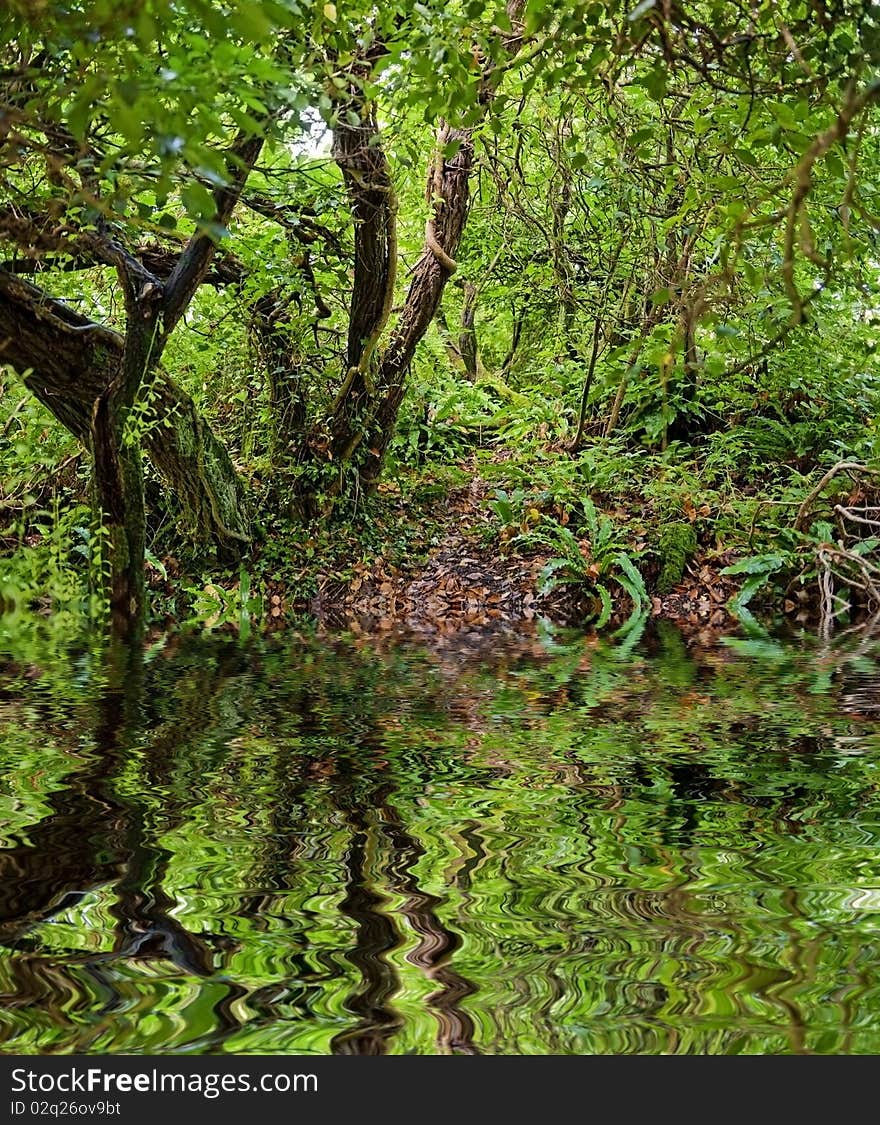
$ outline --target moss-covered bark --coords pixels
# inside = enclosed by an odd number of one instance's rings
[[[26,282],[0,271],[0,360],[16,369],[29,389],[75,437],[90,446],[93,411],[121,362],[123,342],[120,334],[89,322],[77,313]],[[214,543],[224,556],[240,556],[250,543],[250,526],[243,483],[227,453],[188,395],[160,368],[141,402],[143,423],[142,444],[177,502],[181,505],[200,540]]]
[[[661,595],[671,592],[682,580],[685,567],[695,552],[697,544],[696,535],[691,524],[681,521],[667,524],[660,533],[658,550],[661,560],[661,568],[656,585],[656,592]]]

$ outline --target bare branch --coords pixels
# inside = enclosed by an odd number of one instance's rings
[[[207,231],[199,230],[193,235],[166,283],[162,308],[164,335],[169,335],[186,309],[206,274],[216,250],[216,241]],[[223,227],[229,220],[252,168],[264,144],[264,136],[239,133],[228,154],[229,182],[215,191],[215,223]]]

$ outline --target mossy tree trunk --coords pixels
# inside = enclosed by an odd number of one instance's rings
[[[354,227],[354,279],[350,304],[345,373],[330,413],[328,432],[317,428],[310,436],[310,452],[338,469],[336,490],[342,489],[345,467],[354,468],[349,478],[369,488],[380,474],[406,393],[409,369],[417,347],[437,313],[446,284],[458,267],[455,258],[467,218],[470,174],[473,167],[476,124],[462,129],[440,122],[426,184],[428,211],[422,253],[413,269],[404,301],[384,347],[379,347],[391,317],[394,295],[397,248],[397,206],[390,168],[382,146],[375,109],[364,95],[371,68],[383,52],[367,50],[344,93],[331,94],[340,102],[332,151],[345,181]],[[479,117],[487,115],[504,69],[487,60],[478,91]],[[521,22],[524,0],[507,0],[507,14],[512,30],[502,34],[505,53],[513,57],[522,45]]]
[[[145,526],[140,407],[171,334],[209,272],[217,247],[206,226],[199,226],[174,260],[168,276],[160,279],[141,258],[116,240],[107,224],[100,222],[96,228],[79,229],[69,243],[56,248],[75,265],[83,255],[92,263],[114,268],[125,301],[126,328],[113,363],[89,408],[88,443],[93,456],[95,505],[103,534],[102,574],[110,607],[112,633],[124,636],[136,634],[143,622]],[[227,181],[213,192],[214,224],[226,226],[263,144],[263,135],[241,131],[226,151]],[[102,340],[105,346],[114,334],[97,325],[80,323],[62,312],[60,302],[50,302],[49,309],[62,331]],[[42,247],[34,242],[30,224],[25,223],[18,236],[20,248],[39,257]],[[30,311],[36,320],[44,319],[45,312],[32,301]],[[15,278],[4,283],[7,298],[15,289]],[[18,281],[18,300],[26,291]],[[20,346],[12,341],[12,352]]]
[[[307,401],[303,383],[303,370],[292,335],[284,323],[285,310],[278,291],[271,291],[259,298],[253,305],[252,329],[257,341],[264,366],[269,399],[271,430],[269,437],[269,453],[273,469],[282,470],[302,456],[306,433]]]
[[[90,444],[93,460],[93,487],[103,542],[101,560],[105,573],[113,634],[124,635],[136,629],[143,618],[144,594],[145,510],[141,438],[134,407],[143,386],[148,383],[160,353],[159,326],[163,289],[153,274],[119,248],[111,248],[125,297],[126,328],[121,359],[112,378],[95,402],[90,425]]]
[[[0,270],[0,358],[20,374],[26,386],[76,438],[88,446],[92,440],[93,414],[121,366],[125,343],[121,335],[89,320],[29,283]],[[151,423],[139,427],[144,449],[201,540],[214,544],[223,557],[239,556],[251,541],[244,486],[224,446],[220,443],[190,397],[160,368],[155,370],[147,388]]]
[[[364,433],[366,454],[362,457],[360,473],[365,483],[372,484],[380,474],[386,452],[394,433],[398,415],[407,391],[407,376],[416,349],[437,311],[447,282],[457,268],[455,258],[466,221],[469,196],[469,179],[474,157],[473,130],[452,128],[444,124],[437,134],[437,156],[428,177],[428,194],[433,204],[427,226],[423,252],[415,268],[402,310],[378,366],[376,382],[376,401],[370,422]],[[449,159],[443,155],[450,149],[456,150]]]
[[[376,354],[379,341],[391,314],[397,266],[397,203],[388,162],[381,143],[375,105],[363,98],[356,78],[340,110],[340,120],[334,130],[333,155],[344,179],[354,227],[354,278],[349,311],[346,350],[346,374],[332,408],[329,451],[337,462],[348,461],[361,442],[365,425],[375,401]],[[346,113],[353,113],[356,125],[347,120]]]
[[[479,353],[475,322],[478,291],[477,285],[472,281],[464,280],[462,284],[463,303],[461,312],[458,348],[462,358],[467,376],[472,383],[477,381],[479,366]]]

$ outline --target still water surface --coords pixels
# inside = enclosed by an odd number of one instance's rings
[[[880,644],[827,652],[813,645],[739,641],[696,650],[669,627],[629,650],[571,634],[526,638],[467,636],[430,645],[376,638],[280,636],[242,644],[232,637],[171,637],[140,658],[99,659],[87,648],[8,659],[0,669],[0,1053],[471,1053],[504,1054],[880,1053]]]

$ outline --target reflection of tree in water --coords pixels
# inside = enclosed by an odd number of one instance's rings
[[[679,634],[660,630],[659,658],[643,690],[628,695],[626,720],[634,741],[644,731],[638,754],[623,745],[618,762],[569,759],[577,773],[581,795],[575,798],[585,841],[584,869],[617,870],[620,882],[607,897],[608,924],[622,923],[621,932],[637,933],[639,920],[646,922],[642,961],[658,955],[651,942],[663,941],[663,954],[703,963],[705,976],[688,992],[695,1010],[668,1012],[666,989],[653,984],[654,995],[635,977],[640,955],[638,944],[597,969],[642,990],[637,1006],[665,1037],[665,1052],[694,1049],[683,1033],[691,1019],[699,1020],[699,1001],[711,988],[757,997],[784,1015],[784,1030],[792,1053],[811,1053],[809,1014],[828,943],[828,933],[817,932],[798,888],[775,885],[781,909],[773,925],[785,942],[773,967],[761,962],[759,938],[750,945],[736,914],[707,912],[691,884],[706,881],[700,866],[701,849],[731,848],[735,853],[752,838],[771,840],[810,835],[824,815],[832,823],[845,823],[872,798],[871,785],[853,785],[841,777],[832,739],[820,725],[807,733],[794,733],[795,724],[741,711],[737,719],[705,715],[698,742],[686,717],[695,684],[718,690],[710,675],[685,652]],[[670,716],[670,730],[681,721],[680,750],[658,749],[642,720],[647,704]],[[680,874],[681,885],[660,889],[639,886],[641,866]],[[719,929],[741,947],[729,960],[738,970],[725,980],[717,952]],[[866,982],[852,967],[866,947],[856,935],[840,944],[846,974]],[[840,1004],[841,1042],[851,1042],[853,1004]],[[718,1028],[718,1040],[730,1046],[742,1038],[742,1031]],[[610,815],[596,833],[596,811],[603,807]],[[681,713],[675,711],[676,697],[681,697]]]
[[[392,1002],[403,986],[397,970],[387,955],[403,945],[405,938],[393,913],[386,909],[389,894],[401,900],[396,910],[419,939],[406,958],[439,986],[425,1001],[438,1023],[437,1048],[444,1053],[475,1054],[473,1021],[460,1007],[462,999],[476,990],[448,963],[461,940],[443,924],[435,911],[441,900],[421,890],[414,871],[425,850],[409,830],[392,801],[396,788],[394,763],[385,760],[378,723],[387,700],[377,688],[382,669],[369,662],[354,669],[340,662],[323,677],[314,676],[294,694],[272,701],[276,713],[296,714],[298,732],[328,744],[325,751],[300,756],[296,764],[285,754],[276,754],[269,838],[274,842],[253,874],[255,884],[281,891],[293,884],[293,868],[304,846],[301,823],[311,788],[318,788],[328,816],[339,813],[351,833],[344,855],[344,896],[338,910],[356,924],[354,944],[342,954],[360,973],[360,982],[344,1003],[357,1020],[356,1026],[335,1035],[330,1049],[339,1054],[383,1054],[404,1021]],[[259,901],[250,901],[249,909],[259,908]]]
[[[389,954],[406,942],[397,917],[417,936],[417,944],[404,956],[438,986],[425,1002],[437,1022],[437,1049],[444,1053],[476,1053],[473,1022],[460,1003],[476,989],[449,964],[462,940],[440,920],[436,909],[443,901],[421,889],[414,871],[426,852],[393,801],[396,789],[417,790],[432,776],[428,762],[399,761],[382,746],[384,727],[411,693],[422,716],[434,714],[441,725],[452,703],[447,684],[426,678],[418,666],[413,685],[397,666],[390,675],[386,655],[332,646],[310,658],[308,678],[286,678],[261,700],[267,723],[283,731],[295,714],[297,732],[314,749],[297,763],[295,784],[290,778],[295,764],[287,757],[277,756],[270,833],[283,846],[253,874],[258,885],[287,887],[292,874],[283,856],[295,857],[304,840],[295,823],[306,807],[310,790],[318,791],[324,816],[339,814],[351,834],[343,856],[345,896],[338,909],[356,925],[354,944],[342,954],[360,973],[360,982],[345,1002],[348,1010],[357,1017],[357,1024],[333,1037],[332,1051],[347,1054],[382,1054],[404,1023],[392,1000],[404,986]],[[390,895],[399,901],[391,912],[386,908]],[[435,753],[428,761],[438,765]]]
[[[103,998],[101,1012],[108,1014],[123,1001],[115,983],[119,965],[136,961],[163,961],[185,976],[209,977],[222,968],[232,943],[222,934],[191,932],[175,915],[175,899],[163,888],[173,854],[159,843],[161,836],[186,823],[194,803],[212,799],[198,778],[229,757],[227,711],[247,722],[223,695],[248,668],[234,644],[200,647],[144,669],[139,652],[117,652],[105,669],[106,684],[92,705],[92,744],[83,767],[69,778],[66,787],[47,798],[51,812],[29,830],[27,844],[0,851],[0,939],[18,955],[8,961],[12,984],[7,1006],[27,1007],[52,995],[46,979],[75,968],[78,987]],[[305,681],[287,671],[283,685],[261,678],[249,714],[277,710],[279,735],[293,728],[316,741],[309,752],[290,755],[279,746],[269,763],[274,782],[254,796],[265,797],[256,864],[246,880],[259,891],[240,902],[240,913],[258,928],[274,897],[294,886],[308,827],[304,820],[312,790],[320,790],[320,805],[340,814],[352,834],[344,856],[345,897],[340,911],[355,923],[354,945],[340,953],[361,972],[361,984],[347,1003],[358,1024],[333,1042],[339,1053],[378,1053],[403,1021],[390,1004],[401,985],[398,972],[384,955],[403,943],[396,919],[381,909],[385,898],[373,888],[373,879],[385,878],[389,891],[402,899],[401,913],[419,939],[408,957],[439,985],[428,1002],[437,1019],[440,1050],[472,1052],[472,1022],[459,1009],[459,1000],[473,989],[447,965],[458,941],[435,916],[436,899],[420,890],[412,869],[425,851],[404,826],[390,800],[395,785],[368,779],[372,759],[360,747],[344,764],[338,755],[337,716],[347,714],[356,697],[360,731],[371,727],[379,668],[367,659],[352,684],[335,670]],[[291,978],[247,990],[223,975],[224,997],[214,1005],[215,1025],[202,1044],[213,1050],[243,1025],[234,1001],[245,997],[258,1026],[284,1018],[278,998],[297,994],[300,1018],[316,1018],[302,984],[312,970],[305,949],[285,956]],[[95,953],[47,950],[34,928],[73,906],[89,892],[110,885],[114,888],[112,950]],[[367,846],[388,856],[381,872],[368,869]],[[208,732],[215,737],[208,759],[198,745]]]
[[[499,1030],[480,1047],[502,1050],[528,1010],[529,1028],[556,1054],[571,1047],[560,1015],[570,1011],[579,962],[610,998],[665,1038],[666,1052],[689,1049],[699,1009],[670,1008],[670,993],[654,980],[632,980],[632,966],[664,953],[696,963],[705,975],[682,991],[689,1005],[724,982],[719,966],[741,964],[735,987],[782,1012],[792,1051],[809,1049],[811,997],[831,963],[810,928],[810,909],[793,889],[774,925],[787,957],[777,970],[748,962],[753,947],[722,955],[713,926],[752,942],[736,915],[711,915],[690,890],[705,840],[736,848],[749,834],[811,835],[804,809],[819,802],[825,814],[844,824],[873,792],[855,763],[849,776],[832,768],[825,741],[731,706],[718,718],[679,716],[674,707],[698,689],[707,700],[716,685],[667,641],[631,683],[626,667],[577,652],[515,671],[485,664],[456,680],[452,659],[435,676],[424,656],[398,658],[334,645],[246,652],[230,642],[197,643],[143,667],[138,657],[119,658],[93,707],[91,743],[80,770],[46,799],[52,812],[27,831],[27,843],[0,851],[0,940],[14,949],[6,1007],[42,1004],[60,1024],[70,1020],[66,996],[79,987],[77,1018],[121,1010],[119,967],[134,962],[161,962],[182,977],[212,979],[213,1025],[198,1038],[198,1050],[216,1050],[246,1027],[252,1033],[327,1020],[321,1002],[352,968],[358,975],[343,1004],[353,1020],[329,1045],[338,1054],[386,1054],[406,1026],[396,1001],[407,985],[396,953],[437,986],[424,1003],[437,1024],[438,1053],[476,1053],[476,1029],[466,1001],[478,988],[452,966],[464,934],[484,965],[514,966],[490,1015]],[[436,776],[452,776],[466,787],[504,778],[514,839],[519,815],[529,820],[529,789],[553,790],[566,841],[575,863],[541,901],[514,845],[508,855],[466,813],[454,827],[462,855],[447,878],[455,894],[479,906],[468,917],[460,905],[454,929],[443,920],[445,897],[424,892],[418,873],[438,854],[421,830],[417,801]],[[179,920],[169,885],[201,874],[180,843],[163,847],[163,836],[180,829],[181,840],[204,840],[216,812],[247,825],[246,842],[231,844],[228,880],[253,892],[237,899],[236,917],[221,916],[197,933]],[[37,927],[95,888],[114,886],[112,949],[100,952],[51,952]],[[329,824],[342,899],[323,933],[307,910],[292,915],[288,895],[304,902],[317,884],[314,847]],[[483,925],[486,885],[469,881],[482,865],[500,873],[517,907],[503,932]],[[266,947],[285,964],[258,978],[232,971],[236,949],[249,953],[247,930],[267,933]],[[565,899],[567,877],[582,895],[596,871],[613,872],[621,886],[578,916]],[[856,933],[836,945],[835,964],[866,991],[865,943]],[[603,691],[614,698],[612,721],[632,742],[612,752],[592,737],[602,720]],[[518,757],[530,741],[538,747],[559,715],[572,716],[545,757]],[[667,870],[682,886],[657,889],[640,881],[639,864]],[[632,939],[630,948],[604,949],[590,922]],[[848,992],[839,1012],[844,1036],[855,1026],[859,1008]],[[494,694],[485,690],[489,674],[507,695],[492,737]],[[671,736],[656,746],[649,740],[658,716],[669,714]],[[555,933],[532,927],[544,904],[550,907]],[[494,1003],[491,978],[479,975],[483,1003]],[[272,938],[273,921],[287,912],[288,930]]]
[[[187,725],[186,714],[173,715],[164,735],[154,736],[144,757],[140,787],[122,783],[123,773],[144,728],[144,671],[140,649],[116,649],[109,654],[104,670],[106,681],[94,703],[93,736],[85,767],[75,773],[66,787],[48,797],[51,813],[28,830],[28,843],[0,851],[0,942],[19,954],[9,962],[16,993],[3,998],[7,1007],[26,1007],[51,993],[46,980],[57,978],[58,957],[30,936],[30,930],[80,902],[90,891],[111,883],[115,889],[113,951],[100,953],[64,953],[64,964],[75,965],[91,980],[97,994],[105,997],[104,1011],[109,1013],[120,999],[113,982],[113,964],[123,961],[167,960],[183,973],[204,977],[213,972],[215,935],[194,935],[173,916],[174,901],[162,888],[171,854],[156,843],[159,829],[151,796],[158,791],[165,795]],[[202,699],[207,705],[229,672],[213,661],[200,664]],[[186,805],[165,800],[162,807],[161,832],[186,818]]]
[[[401,986],[397,972],[385,956],[403,943],[403,936],[391,916],[381,910],[387,899],[372,888],[373,879],[383,878],[388,890],[402,899],[399,911],[419,940],[406,957],[440,987],[426,1001],[438,1023],[437,1047],[441,1053],[476,1054],[473,1019],[461,1008],[461,1001],[477,989],[453,969],[449,961],[462,940],[438,918],[437,908],[442,900],[421,890],[414,870],[426,851],[406,827],[391,801],[395,788],[393,780],[363,783],[365,775],[353,776],[348,762],[343,775],[349,783],[334,789],[332,800],[345,814],[353,832],[346,858],[346,898],[340,908],[358,923],[356,946],[346,956],[361,971],[362,986],[346,1000],[347,1008],[360,1018],[357,1026],[334,1037],[332,1047],[335,1054],[384,1054],[389,1040],[401,1027],[402,1019],[389,1003]],[[368,855],[385,853],[379,870],[371,870]]]

